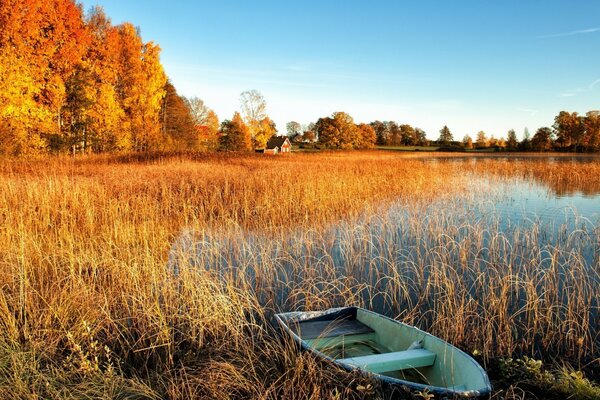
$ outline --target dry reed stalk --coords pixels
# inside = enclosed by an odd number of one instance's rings
[[[341,386],[323,384],[335,373],[297,355],[286,343],[274,342],[266,321],[271,312],[282,309],[317,308],[353,304],[382,310],[409,323],[416,324],[468,350],[480,350],[486,358],[515,354],[553,353],[580,360],[597,357],[600,337],[596,315],[600,301],[598,255],[591,265],[582,255],[586,247],[598,254],[599,232],[568,232],[552,245],[540,240],[540,225],[503,232],[496,221],[475,218],[472,208],[487,205],[513,180],[543,182],[558,194],[576,190],[597,194],[600,189],[600,163],[549,163],[540,159],[517,160],[483,159],[473,163],[367,152],[363,153],[331,153],[274,158],[250,156],[185,156],[123,162],[107,156],[74,160],[61,158],[0,163],[0,323],[3,327],[0,344],[0,382],[8,397],[128,393],[154,397],[226,396],[262,398],[360,395],[352,378]],[[188,242],[177,254],[178,275],[166,267],[170,251],[183,231],[190,232]],[[213,383],[201,378],[209,373]]]

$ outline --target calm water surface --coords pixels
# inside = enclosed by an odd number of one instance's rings
[[[475,302],[482,315],[506,312],[514,317],[516,337],[529,335],[528,327],[537,314],[522,311],[532,302],[556,315],[557,320],[573,320],[575,325],[564,328],[578,331],[583,325],[590,341],[597,341],[600,334],[600,188],[589,187],[582,179],[569,180],[564,187],[556,187],[542,178],[496,177],[493,173],[486,176],[466,176],[472,188],[443,196],[428,204],[399,200],[372,213],[350,220],[337,221],[325,229],[300,228],[293,232],[273,237],[237,228],[225,231],[185,232],[173,246],[170,264],[177,272],[177,255],[183,255],[191,265],[217,273],[225,279],[255,293],[261,304],[270,309],[286,311],[358,304],[393,317],[405,317],[409,311],[418,316],[414,322],[424,329],[435,328],[437,308],[453,296],[455,305],[463,301]],[[489,298],[497,299],[506,295],[505,290],[510,291],[506,309],[488,309]],[[587,159],[550,159],[549,163],[586,163]],[[474,159],[434,160],[423,162],[481,162]],[[516,282],[509,289],[502,282]]]

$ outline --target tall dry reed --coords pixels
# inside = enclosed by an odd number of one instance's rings
[[[368,152],[269,157],[217,155],[167,157],[150,160],[121,160],[110,157],[44,159],[31,162],[5,161],[0,165],[0,325],[0,392],[7,398],[46,397],[50,398],[134,396],[156,398],[284,398],[362,397],[357,376],[336,385],[333,372],[275,339],[267,319],[276,310],[319,308],[348,304],[368,306],[431,331],[469,351],[480,350],[487,358],[515,354],[554,354],[585,361],[598,357],[598,281],[598,231],[578,232],[551,244],[540,240],[539,226],[513,229],[509,236],[490,220],[473,220],[465,204],[477,207],[495,188],[478,177],[493,175],[498,185],[511,179],[542,180],[558,193],[583,187],[596,194],[600,188],[600,163],[549,163],[544,160],[484,160],[474,163]],[[581,254],[590,245],[597,256],[591,265]]]

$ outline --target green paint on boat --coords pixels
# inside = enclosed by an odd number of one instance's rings
[[[296,312],[277,314],[276,319],[283,329],[288,332],[306,349],[347,369],[359,369],[389,384],[411,387],[416,390],[428,390],[433,393],[466,397],[474,397],[485,396],[492,391],[487,375],[481,366],[470,356],[448,343],[415,327],[407,325],[373,312],[353,307],[316,312]]]

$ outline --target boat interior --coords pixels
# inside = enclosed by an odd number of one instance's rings
[[[299,336],[306,346],[314,349],[348,367],[359,368],[371,372],[414,383],[460,391],[478,390],[486,386],[486,382],[480,371],[480,367],[468,356],[442,340],[415,328],[361,309],[350,308],[337,312],[290,323],[289,327]]]

